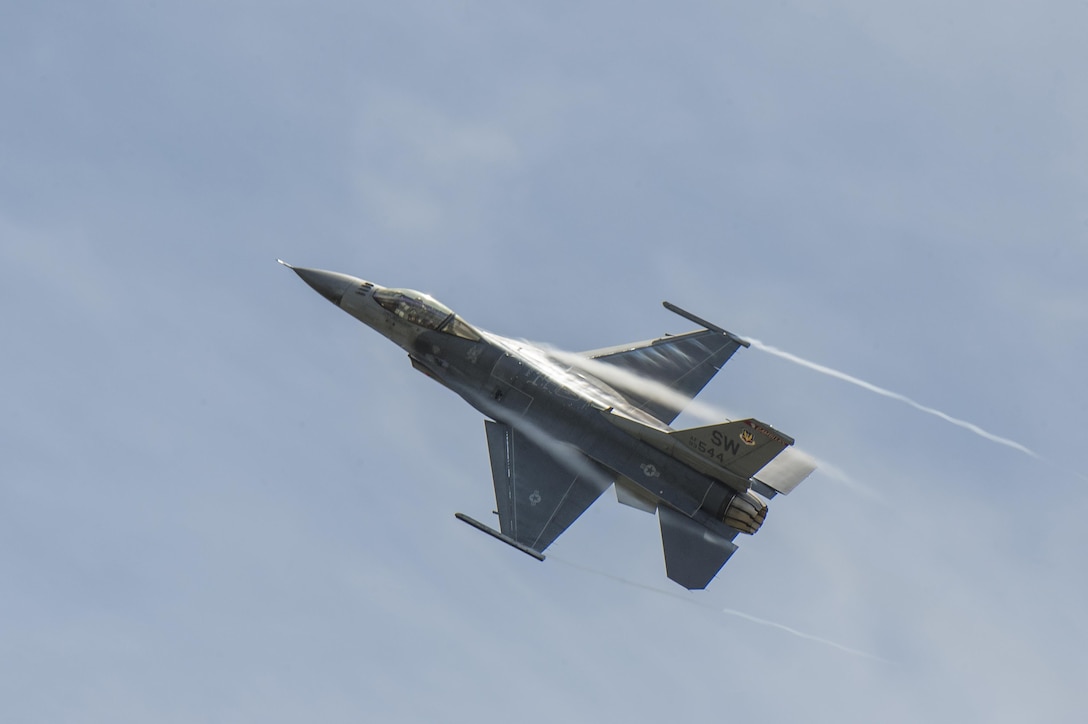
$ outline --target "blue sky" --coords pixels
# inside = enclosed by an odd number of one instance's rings
[[[1078,721],[1087,706],[1083,519],[1088,515],[1082,432],[1087,411],[1088,109],[1083,3],[686,3],[668,8],[652,3],[111,2],[13,4],[0,27],[0,302],[4,306],[0,438],[0,714],[5,721],[524,721],[713,718],[824,721]],[[767,420],[845,475],[819,471],[772,511],[706,592],[688,594],[665,579],[656,520],[604,497],[538,563],[456,522],[455,510],[483,519],[494,504],[481,417],[412,369],[396,347],[332,307],[274,261],[278,258],[429,292],[483,328],[579,351],[690,329],[658,304],[666,298],[732,330],[890,389],[1029,447],[1035,459],[887,399],[753,349],[738,353],[700,398],[733,414]],[[722,611],[736,610],[872,656],[857,655]]]

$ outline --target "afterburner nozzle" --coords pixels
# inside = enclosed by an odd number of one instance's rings
[[[767,507],[763,500],[753,493],[746,492],[735,495],[726,507],[723,516],[723,522],[743,533],[753,534],[758,530],[766,518]]]

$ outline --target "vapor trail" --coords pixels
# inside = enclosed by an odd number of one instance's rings
[[[1027,447],[1013,440],[993,434],[970,422],[956,418],[941,411],[921,404],[906,396],[886,389],[826,366],[802,358],[769,345],[748,336],[747,340],[758,349],[821,373],[847,382],[885,397],[902,402],[918,410],[937,417],[959,427],[968,430],[985,439],[1019,451],[1034,458],[1040,459],[1039,455]]]
[[[881,662],[890,663],[887,659],[820,637],[802,632],[787,626],[727,608],[719,608],[713,605],[702,603],[680,594],[637,582],[559,558],[553,552],[548,554],[550,559],[587,573],[603,577],[622,584],[670,597],[691,605],[716,611],[741,618],[748,621],[777,629],[809,641],[826,645],[846,653]]]
[[[847,653],[882,662],[889,663],[887,659],[837,643],[831,640],[805,633],[784,625],[727,608],[722,608],[722,612],[731,615],[756,623],[784,631],[800,638],[824,644]]]

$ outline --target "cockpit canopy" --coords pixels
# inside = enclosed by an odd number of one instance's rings
[[[480,341],[481,337],[478,332],[465,322],[447,307],[428,295],[413,290],[387,288],[375,292],[373,296],[379,305],[408,322],[429,329],[449,334],[473,341]]]

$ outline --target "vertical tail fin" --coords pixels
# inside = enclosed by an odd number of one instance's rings
[[[668,434],[680,441],[691,450],[744,479],[751,478],[787,447],[793,444],[793,439],[754,419],[748,419],[677,431]]]
[[[610,409],[604,413],[609,421],[639,439],[742,492],[749,487],[748,481],[754,478],[760,494],[788,493],[815,469],[814,461],[797,451],[787,450],[794,442],[793,438],[758,420],[748,419],[682,430],[665,431],[648,426],[619,414]]]

